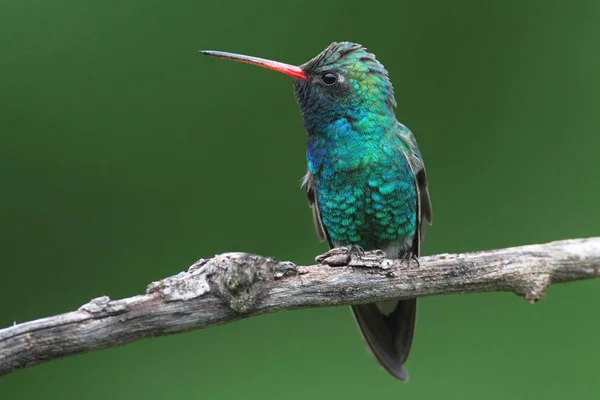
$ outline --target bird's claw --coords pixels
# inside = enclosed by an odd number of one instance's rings
[[[401,257],[402,261],[407,263],[407,267],[409,267],[411,261],[415,261],[418,268],[419,266],[420,268],[420,262],[419,264],[418,256],[414,253],[412,251],[408,251]]]
[[[345,247],[348,252],[350,257],[354,255],[358,257],[361,257],[365,255],[365,251],[361,246],[354,244],[346,246]]]

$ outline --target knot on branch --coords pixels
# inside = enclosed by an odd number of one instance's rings
[[[535,303],[542,299],[545,295],[547,290],[551,283],[551,277],[549,274],[541,273],[539,275],[531,276],[525,280],[515,289],[515,293],[521,296],[531,304]]]
[[[245,253],[225,253],[210,259],[201,259],[191,266],[187,272],[182,272],[172,277],[150,284],[147,290],[147,294],[153,294],[157,293],[166,301],[181,301],[193,299],[211,293],[222,300],[235,312],[243,314],[251,312],[264,294],[264,284],[269,281],[298,273],[297,267],[292,262],[280,262],[273,258],[268,258]]]
[[[79,310],[88,312],[97,318],[102,317],[120,314],[127,311],[127,306],[121,302],[111,301],[110,297],[106,296],[101,296],[91,300],[87,303],[78,308]]]
[[[553,268],[553,258],[552,254],[534,249],[529,249],[512,256],[504,256],[499,262],[506,274],[500,279],[506,284],[507,289],[522,297],[531,304],[536,303],[544,297],[548,288],[552,282]],[[527,264],[527,268],[522,267]]]
[[[288,262],[279,262],[278,260],[245,253],[226,253],[209,260],[203,267],[207,269],[210,285],[217,296],[227,303],[232,310],[243,315],[252,311],[265,294],[265,283],[289,275],[294,275],[298,273],[295,264]]]

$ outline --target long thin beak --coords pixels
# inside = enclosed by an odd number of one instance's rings
[[[308,75],[299,67],[275,61],[250,56],[231,53],[218,51],[205,50],[201,50],[200,53],[210,56],[241,62],[258,66],[283,73],[293,77],[296,79],[300,79],[308,81]]]

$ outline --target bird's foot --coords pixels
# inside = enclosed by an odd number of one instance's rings
[[[353,244],[354,245],[342,246],[334,248],[325,253],[318,256],[315,259],[318,263],[333,266],[371,266],[371,264],[379,264],[385,257],[385,253],[380,250],[368,251],[367,253],[361,246]]]
[[[407,267],[411,267],[410,266],[411,261],[415,261],[417,267],[420,267],[420,262],[419,264],[418,256],[414,253],[412,251],[408,251],[401,256],[401,259],[404,263],[404,260],[407,264]]]
[[[348,251],[351,259],[353,255],[357,257],[361,257],[365,255],[365,251],[361,246],[354,244],[346,246],[343,247]]]

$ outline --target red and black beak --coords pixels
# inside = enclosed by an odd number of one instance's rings
[[[205,50],[201,50],[200,53],[210,56],[226,59],[249,64],[258,66],[283,73],[296,79],[300,79],[308,81],[308,76],[300,67],[275,61],[250,56],[231,53],[218,51]]]

